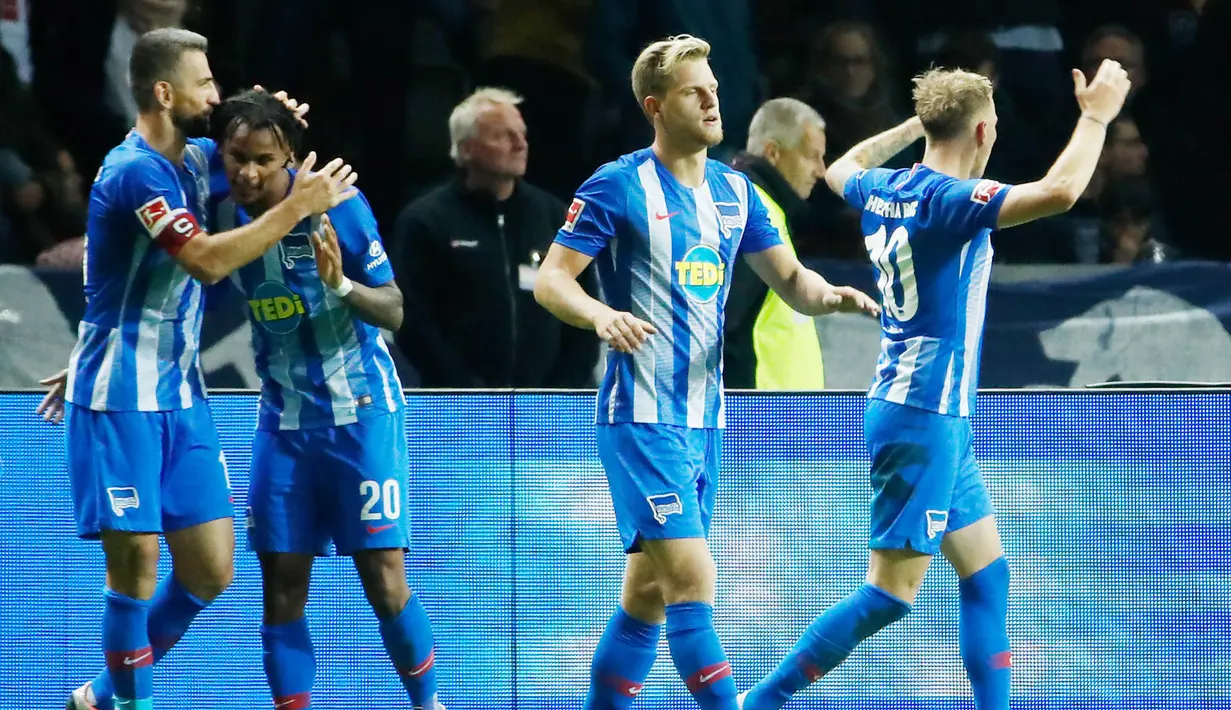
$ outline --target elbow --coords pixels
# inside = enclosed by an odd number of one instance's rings
[[[207,263],[185,261],[181,262],[186,271],[194,278],[205,285],[210,286],[217,284],[227,277],[227,273],[216,265]]]
[[[391,312],[384,326],[388,330],[396,334],[401,329],[404,319],[404,309],[400,306],[399,306]]]
[[[1086,186],[1078,184],[1071,180],[1058,180],[1048,185],[1046,191],[1046,201],[1047,211],[1051,214],[1062,214],[1067,212],[1075,206],[1085,191]]]

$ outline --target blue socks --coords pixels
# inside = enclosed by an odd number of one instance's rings
[[[600,640],[591,665],[591,682],[583,710],[627,710],[641,689],[656,659],[661,626],[648,624],[629,615],[621,608],[617,607]]]
[[[170,574],[161,581],[149,606],[147,633],[153,653],[152,660],[155,664],[172,648],[196,617],[209,604],[190,593]],[[104,669],[91,683],[91,688],[95,696],[98,710],[113,710],[114,683],[108,669]]]
[[[388,654],[397,670],[401,681],[415,709],[426,708],[430,710],[436,707],[437,686],[434,665],[435,657],[433,636],[430,621],[417,596],[412,594],[402,612],[395,617],[379,620],[381,636]]]
[[[780,664],[776,670],[753,687],[745,699],[744,710],[767,710],[780,708],[795,694],[823,676],[841,663],[860,642],[907,615],[910,610],[909,605],[872,585],[865,583],[813,621],[793,649]]]
[[[701,710],[736,710],[736,688],[731,669],[713,626],[713,607],[705,602],[685,602],[666,606],[666,634],[673,662]]]
[[[114,688],[114,709],[119,710],[151,710],[153,689],[152,674],[154,652],[150,645],[147,628],[150,602],[126,597],[107,588],[104,593],[105,598],[102,641],[106,662]]]
[[[304,710],[311,707],[311,692],[315,677],[315,664],[314,651],[306,618],[301,616],[298,620],[281,625],[261,627],[264,668],[268,683],[273,695],[274,705],[277,710]]]
[[[961,653],[971,684],[977,710],[1009,710],[1011,670],[1011,657],[1007,629],[1007,608],[1009,581],[1009,567],[1003,556],[993,563],[966,579],[959,581],[959,637]]]

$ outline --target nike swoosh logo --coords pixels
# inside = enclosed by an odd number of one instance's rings
[[[730,670],[730,665],[725,665],[720,668],[708,674],[704,674],[699,677],[699,683],[705,683],[717,676]]]
[[[637,695],[640,691],[642,687],[636,686],[631,686],[628,690],[628,694],[633,696]]]
[[[140,662],[145,659],[150,657],[152,655],[152,651],[144,654],[138,657],[134,658],[124,658],[123,661],[125,665],[133,665]]]
[[[668,219],[671,217],[679,214],[679,212],[672,212],[667,214],[661,213],[656,213],[655,218],[660,221]]]
[[[376,534],[383,531],[393,528],[395,524],[388,524],[384,525],[375,527],[371,525],[367,525],[367,530],[369,534]]]
[[[294,703],[296,701],[292,700],[287,700],[289,701],[284,701],[280,703],[275,703],[275,708],[280,708]]]

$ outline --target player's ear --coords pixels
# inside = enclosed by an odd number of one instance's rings
[[[979,121],[975,127],[975,136],[977,145],[982,146],[987,142],[988,134],[988,125],[987,121]]]
[[[661,103],[658,98],[651,95],[645,97],[642,105],[644,114],[652,123],[655,116],[661,112]]]
[[[154,95],[157,102],[164,108],[171,108],[174,101],[174,89],[170,82],[166,81],[157,81],[153,87]]]

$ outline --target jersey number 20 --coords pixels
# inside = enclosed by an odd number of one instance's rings
[[[384,519],[395,520],[399,518],[401,501],[400,496],[400,487],[396,479],[385,480],[383,487],[376,481],[365,480],[360,483],[360,495],[367,498],[361,512],[361,520],[365,521],[378,520],[382,519],[382,511]],[[378,504],[381,504],[381,512],[374,511]]]
[[[865,236],[865,246],[878,272],[878,286],[883,296],[883,305],[891,317],[900,322],[909,321],[918,311],[918,296],[912,250],[907,229],[899,225],[890,235],[883,224],[875,233]],[[900,288],[901,300],[897,294]]]

